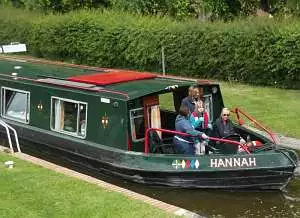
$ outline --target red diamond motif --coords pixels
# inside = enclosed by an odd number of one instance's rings
[[[187,160],[186,163],[186,167],[184,168],[190,168],[190,160]]]

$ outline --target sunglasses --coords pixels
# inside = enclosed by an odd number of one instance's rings
[[[223,116],[230,116],[230,114],[223,114]]]

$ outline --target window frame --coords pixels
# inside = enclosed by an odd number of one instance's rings
[[[134,138],[132,130],[132,128],[133,124],[135,128],[134,121],[135,120],[133,119],[142,117],[144,118],[144,122],[145,122],[144,109],[143,107],[139,107],[141,108],[136,108],[129,110],[130,123],[131,137],[132,141],[135,142],[140,142],[145,140],[145,135],[143,138],[137,139],[135,138],[137,137]],[[142,110],[143,115],[142,113],[142,115],[134,116],[135,117],[131,116],[131,112],[134,111],[139,111],[137,110]]]
[[[61,133],[67,135],[73,136],[78,138],[85,139],[87,136],[87,125],[88,103],[71,99],[63,98],[55,96],[51,96],[51,100],[50,105],[51,103],[50,110],[50,128],[52,131]],[[54,99],[66,102],[78,104],[77,112],[77,129],[75,133],[70,132],[62,129],[57,130],[54,128],[52,128],[53,114],[53,101]],[[78,119],[80,119],[80,113],[79,109],[80,105],[81,104],[86,106],[85,121],[85,135],[83,136],[79,134],[79,121]]]
[[[18,122],[26,124],[29,124],[30,122],[30,92],[28,91],[23,90],[19,89],[12,88],[4,86],[2,86],[1,89],[1,116],[4,118]],[[16,118],[12,116],[6,115],[6,94],[5,92],[6,90],[22,93],[27,95],[26,107],[25,114],[25,120]]]
[[[205,94],[207,95],[203,95],[204,100],[203,103],[205,108],[206,99],[208,99],[208,103],[210,108],[209,115],[209,122],[212,123],[213,121],[213,113],[214,109],[213,104],[213,95],[211,94]],[[205,109],[207,112],[206,108]]]

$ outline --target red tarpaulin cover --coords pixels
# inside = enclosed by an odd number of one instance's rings
[[[114,71],[116,72],[99,73],[86,75],[82,75],[78,76],[68,77],[67,80],[77,82],[87,83],[97,85],[107,85],[116,83],[120,83],[130,81],[146,79],[149,79],[157,77],[157,75],[149,73],[141,73],[133,71]]]

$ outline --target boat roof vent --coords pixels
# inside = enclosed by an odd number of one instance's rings
[[[46,78],[42,79],[37,79],[38,82],[49,84],[53,84],[54,85],[68,87],[73,88],[86,89],[98,91],[97,90],[103,89],[103,87],[96,86],[92,84],[84,83],[80,82],[76,82],[67,80],[59,79],[49,78]]]

